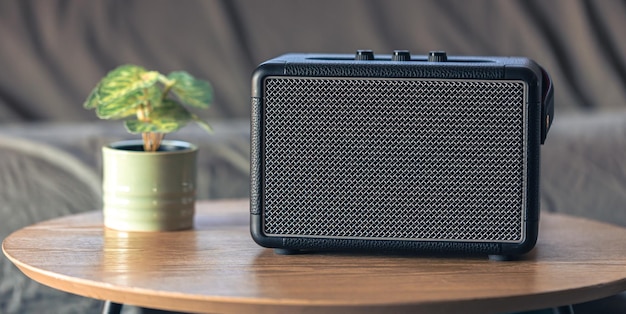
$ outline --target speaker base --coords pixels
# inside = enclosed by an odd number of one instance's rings
[[[274,251],[276,254],[283,255],[292,255],[301,254],[304,252],[298,249],[293,249],[279,248],[275,248]]]
[[[518,259],[520,257],[516,255],[489,255],[489,260],[494,261],[513,261]]]

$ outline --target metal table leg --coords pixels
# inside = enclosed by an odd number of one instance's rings
[[[119,303],[115,303],[107,300],[104,303],[102,311],[102,314],[120,314],[122,309],[122,307],[123,305]]]

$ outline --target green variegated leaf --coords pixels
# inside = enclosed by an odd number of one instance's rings
[[[139,90],[133,93],[127,94],[117,100],[118,101],[107,103],[101,103],[96,109],[96,113],[99,118],[104,119],[113,119],[124,118],[130,116],[136,115],[137,107],[142,103],[138,100],[143,97],[143,92]]]
[[[128,130],[132,133],[152,132],[165,133],[169,133],[180,129],[193,119],[192,114],[179,104],[171,100],[164,100],[161,106],[154,108],[147,118],[148,118],[150,122],[144,122],[133,120],[129,120],[126,125]]]
[[[170,133],[175,131],[183,127],[187,123],[182,123],[182,124],[177,121],[160,121],[155,123],[151,122],[144,122],[134,119],[130,120],[125,120],[125,127],[129,132],[134,134],[150,132],[163,133]]]
[[[128,132],[134,134],[144,133],[151,132],[157,132],[159,128],[155,125],[150,123],[142,122],[136,119],[132,119],[130,120],[126,120],[125,122],[125,126]]]
[[[84,108],[89,109],[93,109],[97,106],[99,101],[98,97],[98,93],[99,85],[97,85],[90,93],[83,105]]]
[[[150,114],[149,118],[154,121],[162,120],[165,121],[182,121],[187,122],[192,119],[192,114],[186,109],[183,106],[172,100],[167,99],[163,100],[161,106],[157,108],[154,108],[153,112]]]
[[[192,118],[194,122],[195,122],[201,127],[205,130],[210,133],[213,133],[213,129],[212,128],[208,123],[197,116],[198,115],[192,114]]]
[[[186,72],[182,71],[171,72],[167,77],[167,80],[174,81],[174,85],[171,87],[171,91],[184,103],[194,107],[205,108],[209,107],[212,100],[212,94],[213,94],[211,86],[207,81],[196,79]]]
[[[98,95],[100,104],[108,104],[113,102],[117,102],[121,105],[125,105],[124,101],[127,100],[129,95],[141,90],[154,86],[158,79],[159,73],[155,71],[147,71],[142,67],[131,65],[125,65],[119,67],[108,73],[106,77],[99,83]]]
[[[134,91],[136,92],[129,93],[117,99],[116,101],[108,103],[101,103],[96,109],[97,116],[102,119],[118,119],[136,115],[138,108],[141,104],[155,104],[160,102],[160,90],[154,85],[148,88]]]

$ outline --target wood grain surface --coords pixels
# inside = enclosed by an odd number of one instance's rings
[[[198,203],[194,230],[178,232],[144,233],[126,233],[103,228],[101,212],[97,211],[54,219],[19,230],[5,239],[3,245],[4,254],[29,277],[54,288],[88,297],[147,307],[191,312],[256,313],[356,313],[449,312],[480,313],[516,311],[552,307],[597,299],[626,290],[626,229],[579,218],[542,213],[539,240],[536,248],[520,260],[504,262],[492,261],[483,256],[466,257],[329,253],[279,255],[254,243],[249,234],[249,205],[247,199]]]

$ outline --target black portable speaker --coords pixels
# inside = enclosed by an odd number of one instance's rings
[[[255,70],[252,80],[251,153],[251,235],[257,243],[284,253],[327,250],[357,250],[484,254],[501,257],[523,254],[535,246],[538,231],[540,146],[544,141],[553,118],[553,88],[548,73],[532,60],[520,57],[449,57],[441,51],[413,57],[408,51],[395,51],[390,55],[375,55],[370,50],[358,50],[356,55],[336,54],[287,54],[263,63]]]

